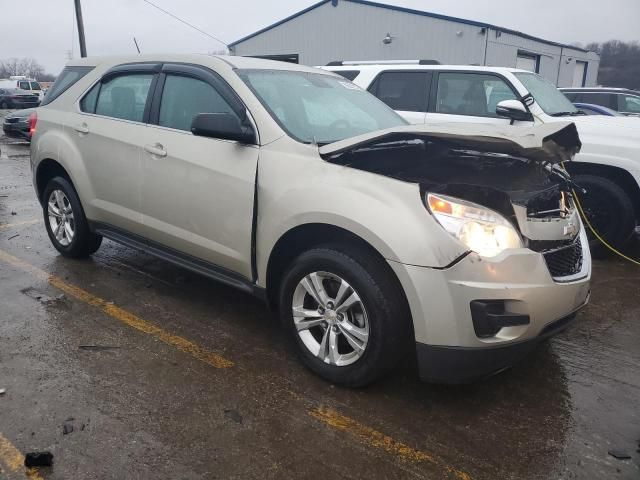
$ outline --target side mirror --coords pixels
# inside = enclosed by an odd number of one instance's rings
[[[240,120],[235,114],[229,113],[199,113],[193,119],[191,125],[191,132],[195,135],[235,141],[247,144],[256,144],[256,135],[252,128],[248,126],[243,126]]]
[[[500,116],[508,118],[512,121],[532,121],[533,117],[521,101],[517,100],[503,100],[498,103],[496,107],[496,113]]]

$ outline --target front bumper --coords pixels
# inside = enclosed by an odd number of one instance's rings
[[[486,376],[508,367],[524,356],[541,340],[557,332],[567,319],[588,302],[590,288],[591,260],[585,232],[581,230],[583,261],[579,273],[566,278],[552,278],[542,254],[525,248],[508,251],[489,259],[471,253],[450,267],[442,269],[421,267],[389,262],[403,285],[412,314],[421,378],[444,382],[463,382]],[[506,314],[526,321],[503,327],[492,335],[478,335],[472,316],[471,304],[475,301],[497,302],[502,305]]]

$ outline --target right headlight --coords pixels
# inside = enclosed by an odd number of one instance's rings
[[[485,257],[492,257],[509,248],[519,248],[523,246],[521,237],[510,222],[497,212],[474,203],[440,194],[426,193],[426,203],[429,209],[441,226],[470,249]]]

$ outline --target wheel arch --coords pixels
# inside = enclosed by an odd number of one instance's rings
[[[75,189],[74,183],[66,169],[57,161],[52,158],[45,158],[38,163],[35,175],[35,187],[39,201],[42,205],[44,191],[49,180],[50,180],[56,176],[61,176],[67,179]]]
[[[401,295],[412,326],[413,322],[411,318],[410,307],[404,289],[400,280],[381,253],[372,245],[361,237],[346,229],[334,225],[321,223],[307,223],[291,228],[282,235],[275,244],[269,256],[266,272],[266,287],[267,299],[270,307],[275,310],[277,306],[278,291],[282,277],[288,265],[300,254],[315,247],[330,244],[340,244],[363,249],[380,260]]]
[[[640,187],[631,173],[625,169],[610,165],[600,164],[596,164],[588,162],[579,162],[575,161],[565,163],[565,166],[571,175],[588,174],[598,176],[611,180],[622,188],[626,193],[627,191],[634,206],[635,215],[636,219],[640,220]]]

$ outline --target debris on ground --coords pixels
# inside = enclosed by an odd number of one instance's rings
[[[6,392],[6,388],[0,388],[0,395],[4,395]]]
[[[13,211],[11,211],[11,215],[14,216],[18,215],[17,214],[17,212]]]
[[[226,417],[237,423],[242,424],[243,420],[243,418],[241,414],[237,411],[233,409],[225,409],[224,412],[225,417]]]
[[[630,456],[627,452],[620,450],[610,450],[609,449],[608,454],[619,460],[622,460],[631,459],[631,454]]]
[[[119,346],[101,345],[79,345],[78,348],[82,350],[93,351],[101,351],[108,350],[117,349],[121,348]]]
[[[65,422],[63,425],[63,432],[62,430],[63,435],[66,435],[71,433],[74,431],[74,427],[72,423],[70,422]]]
[[[18,234],[16,234],[12,236],[7,239],[7,240],[11,240],[12,239],[21,236]]]
[[[46,451],[41,452],[30,452],[25,455],[25,459],[24,464],[26,467],[30,467],[51,466],[53,462],[53,453]]]
[[[45,294],[39,291],[32,287],[29,287],[21,290],[22,293],[31,298],[38,301],[44,305],[49,306],[61,302],[65,297],[64,293],[56,296],[57,297],[52,297]]]

